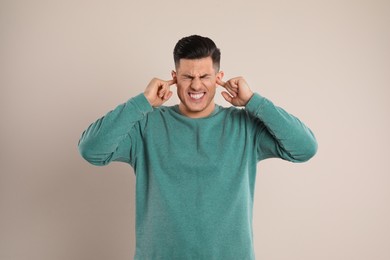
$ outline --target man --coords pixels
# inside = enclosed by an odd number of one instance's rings
[[[317,143],[311,131],[296,118],[257,93],[253,93],[244,79],[239,77],[223,82],[223,73],[220,69],[220,51],[211,39],[194,35],[179,40],[174,49],[175,70],[170,81],[153,79],[142,93],[132,98],[92,124],[83,134],[79,143],[80,154],[93,165],[105,165],[112,161],[126,162],[134,168],[136,179],[136,250],[134,259],[141,260],[165,259],[232,260],[254,259],[252,228],[252,213],[257,162],[267,158],[276,157],[295,162],[307,161],[316,153]],[[221,95],[234,106],[225,109],[214,103],[217,84],[225,88]],[[162,106],[172,95],[170,87],[175,84],[180,102],[177,106]]]

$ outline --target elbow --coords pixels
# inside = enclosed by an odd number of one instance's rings
[[[295,156],[294,161],[297,162],[306,162],[308,161],[316,155],[318,148],[318,144],[315,138],[313,137],[314,138],[310,138],[310,140],[306,141],[301,150],[299,154]]]
[[[111,159],[112,156],[105,156],[96,152],[96,149],[94,149],[93,145],[89,144],[85,142],[79,142],[78,146],[78,150],[82,158],[84,159],[91,164],[97,166],[104,166],[110,163]]]
[[[309,160],[315,156],[317,152],[318,148],[318,143],[314,139],[311,143],[306,145],[305,154],[305,155],[302,162],[305,162]]]

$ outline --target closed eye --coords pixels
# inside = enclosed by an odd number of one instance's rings
[[[182,79],[187,80],[192,80],[196,78],[195,76],[187,75],[182,75]],[[202,75],[198,78],[203,79],[210,79],[211,75],[209,74],[205,74],[203,75]]]
[[[183,75],[183,78],[188,80],[192,80],[195,78],[193,76],[187,75]]]

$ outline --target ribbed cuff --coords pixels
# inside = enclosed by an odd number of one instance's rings
[[[153,107],[150,105],[149,101],[148,101],[143,93],[140,94],[130,99],[128,102],[133,102],[131,103],[135,104],[139,111],[140,112],[145,115],[145,114],[153,111]]]
[[[245,108],[248,112],[256,115],[262,107],[266,105],[266,103],[268,100],[257,93],[254,93],[253,95],[246,105]]]

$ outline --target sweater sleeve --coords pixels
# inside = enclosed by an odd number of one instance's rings
[[[256,134],[257,159],[260,160],[268,158],[276,157],[293,162],[305,162],[315,155],[317,151],[317,142],[315,137],[311,130],[307,127],[298,119],[281,108],[276,106],[269,100],[256,93],[255,93],[246,106],[246,110],[260,122],[257,126],[255,136]]]
[[[82,157],[90,163],[99,166],[106,165],[112,161],[131,162],[131,150],[132,142],[131,133],[139,122],[144,119],[148,112],[153,110],[143,93],[130,99],[125,103],[120,105],[95,122],[90,125],[82,134],[78,144],[79,151]]]

